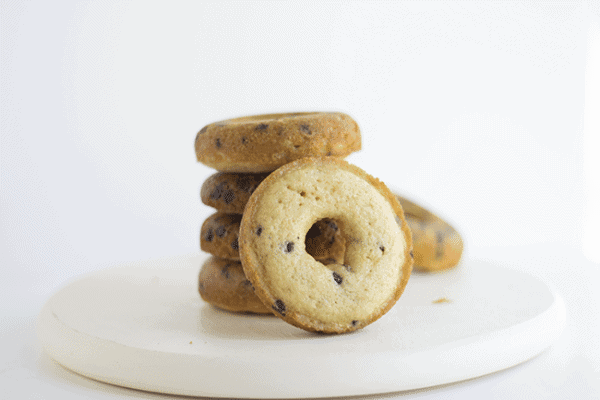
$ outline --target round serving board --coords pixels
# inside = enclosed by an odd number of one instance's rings
[[[413,273],[403,295],[391,311],[366,328],[349,334],[327,335],[310,333],[289,325],[273,316],[245,315],[223,311],[204,303],[197,293],[197,275],[206,255],[186,255],[159,260],[140,262],[87,275],[63,288],[50,298],[40,314],[39,335],[45,349],[56,361],[75,372],[107,383],[149,391],[183,395],[242,398],[288,398],[362,395],[422,388],[476,377],[513,366],[536,355],[546,348],[560,335],[565,323],[565,311],[562,299],[537,278],[481,261],[466,260],[454,270],[435,274]]]

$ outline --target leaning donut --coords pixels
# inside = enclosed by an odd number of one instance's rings
[[[344,161],[330,157],[301,159],[285,165],[272,173],[258,186],[247,203],[240,227],[240,256],[245,274],[255,289],[255,294],[283,320],[302,329],[327,333],[349,332],[366,326],[385,314],[400,297],[408,281],[413,265],[411,232],[404,218],[402,208],[396,198],[383,183],[367,174],[359,168]],[[322,264],[305,251],[305,239],[307,232],[314,223],[325,218],[334,220],[347,244],[343,263]]]

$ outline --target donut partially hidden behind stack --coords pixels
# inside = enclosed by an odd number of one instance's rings
[[[213,207],[218,211],[204,221],[200,234],[200,246],[202,250],[212,255],[202,266],[199,276],[198,289],[203,300],[220,308],[237,312],[272,313],[254,294],[252,286],[245,276],[240,262],[239,247],[239,228],[245,205],[256,188],[272,171],[297,159],[315,156],[328,156],[342,158],[361,149],[361,136],[357,123],[346,114],[333,112],[274,114],[238,118],[212,123],[201,129],[196,136],[195,145],[197,160],[219,171],[207,179],[202,185],[201,198],[204,204]],[[314,224],[305,237],[306,251],[323,264],[342,262],[345,251],[345,242],[334,221],[323,219]]]
[[[455,267],[459,262],[461,258],[463,250],[463,241],[461,235],[447,222],[435,214],[415,203],[397,194],[395,195],[403,208],[405,218],[410,228],[412,233],[414,257],[414,266],[415,270],[423,272],[434,272],[443,271]]]

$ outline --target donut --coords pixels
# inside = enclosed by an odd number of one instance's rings
[[[239,232],[242,215],[238,214],[229,214],[220,212],[216,212],[207,218],[202,225],[200,237],[200,246],[201,250],[223,259],[240,261],[239,248]],[[307,252],[316,259],[326,263],[341,262],[345,249],[345,241],[334,221],[328,219],[324,219],[315,223],[309,230],[306,235],[305,243]]]
[[[201,250],[224,259],[235,260],[239,260],[239,228],[242,217],[240,214],[230,214],[218,212],[208,217],[202,224],[200,235],[200,246]]]
[[[205,180],[202,185],[200,195],[203,203],[220,211],[227,213],[232,213],[243,214],[244,208],[250,196],[256,188],[266,177],[269,173],[260,173],[256,174],[250,173],[237,173],[217,172]]]
[[[260,299],[255,295],[254,290],[250,282],[244,274],[241,262],[232,260],[223,259],[215,256],[211,256],[202,264],[198,279],[198,291],[202,299],[206,302],[217,307],[231,312],[244,313],[272,314],[272,310],[263,305]],[[330,259],[321,261],[326,264],[337,261]]]
[[[261,301],[283,320],[304,330],[327,333],[341,333],[363,328],[384,315],[399,299],[408,281],[413,265],[411,232],[404,218],[402,208],[396,198],[382,182],[372,177],[359,168],[339,159],[331,157],[309,157],[287,164],[270,174],[252,194],[245,208],[240,227],[240,255],[244,271]],[[343,262],[325,265],[307,253],[303,239],[314,223],[326,218],[333,220],[347,243]]]
[[[434,272],[441,271],[453,268],[459,263],[463,252],[463,241],[460,234],[448,223],[436,215],[415,203],[397,194],[397,198],[404,209],[405,218],[412,232],[414,257],[414,270],[422,272]]]
[[[409,215],[414,218],[425,221],[440,219],[435,214],[414,202],[396,193],[395,194],[397,199],[402,206],[405,216]]]
[[[234,312],[243,312],[263,314],[272,314],[271,310],[263,305],[259,298],[255,295],[251,283],[245,276],[240,261],[227,260],[212,256],[203,263],[200,270],[198,278],[198,292],[203,300],[212,305],[222,309]]]
[[[343,157],[361,149],[361,137],[358,125],[350,116],[337,112],[309,112],[305,113],[271,114],[241,117],[212,123],[202,128],[197,134],[195,140],[196,159],[205,165],[220,171],[229,172],[268,172],[297,159],[310,156],[326,156]]]

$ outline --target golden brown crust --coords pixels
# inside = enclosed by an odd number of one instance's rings
[[[328,333],[339,333],[352,331],[368,325],[382,316],[394,305],[401,295],[408,281],[412,268],[412,245],[411,232],[405,219],[401,205],[396,198],[382,182],[372,177],[359,168],[341,160],[329,157],[312,157],[298,160],[280,168],[268,176],[254,192],[246,206],[241,225],[240,236],[240,251],[244,272],[255,288],[255,292],[264,304],[270,304],[278,317],[293,325],[306,330]],[[397,233],[386,232],[394,244],[388,250],[379,245],[380,254],[389,253],[379,258],[386,260],[382,268],[392,268],[395,272],[390,274],[399,278],[385,284],[392,290],[381,295],[382,300],[371,307],[371,301],[365,299],[367,311],[360,320],[345,320],[339,323],[335,314],[331,320],[324,321],[306,313],[298,313],[292,304],[285,305],[283,301],[272,295],[273,282],[265,280],[264,267],[272,261],[264,258],[266,254],[257,255],[254,249],[263,228],[257,220],[257,210],[262,202],[268,197],[265,193],[288,174],[306,168],[318,168],[323,167],[329,170],[342,170],[365,182],[366,187],[374,188],[368,196],[378,192],[380,196],[376,201],[379,205],[389,204],[377,209],[388,210],[389,214],[374,217],[376,222],[380,217],[393,227],[396,223],[399,228],[393,228]],[[360,238],[349,238],[356,247],[352,257],[356,255],[364,256],[355,250],[362,245]],[[371,227],[364,226],[360,221],[353,221],[353,225],[359,226],[371,235]],[[297,252],[301,264],[306,258],[303,254],[303,248],[298,248]],[[341,286],[341,275],[334,270],[333,279]],[[360,278],[354,289],[356,293],[362,291],[356,288],[366,284]],[[309,178],[308,181],[318,193],[318,183]],[[356,265],[357,273],[364,274],[364,265]],[[380,267],[377,260],[367,270]],[[348,268],[348,283],[352,280],[352,271]],[[270,232],[266,226],[263,237],[269,236]],[[277,243],[271,243],[272,248],[277,252]],[[373,236],[381,235],[384,230],[378,230]],[[329,175],[321,175],[322,179],[327,180]],[[295,208],[289,206],[288,211],[292,213]],[[337,216],[343,218],[345,209]],[[299,194],[308,196],[303,191]],[[362,196],[357,192],[352,195]],[[349,267],[336,265],[333,267]],[[312,294],[305,294],[310,298]],[[278,252],[284,253],[285,249]]]
[[[230,214],[218,212],[208,217],[204,222],[201,228],[200,239],[200,248],[204,251],[221,258],[239,261],[239,244],[238,240],[239,230],[242,215],[238,214]]]
[[[439,217],[415,203],[399,195],[396,195],[405,212],[405,218],[412,232],[414,255],[414,269],[423,272],[435,272],[450,269],[458,265],[462,255],[463,249],[463,241],[460,234],[448,223]]]
[[[263,314],[272,314],[271,310],[266,307],[255,294],[251,284],[244,274],[240,261],[227,260],[212,256],[203,263],[200,271],[198,281],[198,290],[200,295],[203,300],[215,306],[229,311],[238,312],[245,312]]]
[[[426,272],[435,272],[450,269],[456,266],[459,262],[461,258],[463,250],[463,244],[461,236],[448,224],[442,220],[434,220],[424,221],[406,214],[406,220],[410,227],[413,235],[413,243],[415,259],[414,269],[419,271]]]
[[[201,199],[204,204],[213,207],[222,212],[228,213],[243,214],[244,208],[248,200],[255,189],[268,175],[268,173],[235,173],[219,172],[210,176],[203,184],[201,190]]]
[[[336,112],[310,112],[312,113],[271,114],[243,117],[212,123],[202,128],[196,136],[195,143],[196,156],[198,161],[219,171],[232,172],[263,172],[272,171],[281,166],[297,159],[310,156],[325,156],[344,157],[361,149],[361,137],[358,125],[349,115]]]
[[[406,198],[399,195],[400,194],[395,194],[397,199],[400,203],[404,211],[405,216],[410,215],[414,218],[425,221],[428,220],[439,219],[435,214],[412,201]]]

